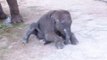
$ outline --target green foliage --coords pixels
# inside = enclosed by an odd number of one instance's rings
[[[23,29],[28,25],[24,24],[14,24],[11,26],[7,26],[1,23],[0,24],[0,34],[3,33],[7,33],[9,31],[14,30],[17,29],[15,30],[22,29]]]
[[[8,28],[8,27],[2,24],[0,24],[0,30]]]
[[[2,24],[0,24],[0,33],[8,29],[9,27],[6,26]]]

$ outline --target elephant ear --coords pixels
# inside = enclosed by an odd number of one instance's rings
[[[51,17],[51,21],[52,19],[54,23],[59,23],[60,22],[59,19],[58,20],[55,16],[56,11],[57,12],[55,9],[52,13],[50,19]]]

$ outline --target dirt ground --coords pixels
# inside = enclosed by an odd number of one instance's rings
[[[20,9],[21,15],[23,16],[24,24],[19,25],[5,30],[2,32],[0,32],[0,60],[107,60],[107,3],[95,0],[18,0],[18,2]],[[35,22],[45,13],[50,10],[54,10],[52,9],[64,9],[70,11],[72,17],[73,23],[71,27],[71,29],[75,34],[79,42],[79,44],[77,45],[67,45],[63,48],[65,49],[56,49],[54,45],[55,44],[51,44],[44,46],[43,43],[34,36],[32,35],[28,44],[24,45],[22,43],[22,39],[24,35],[24,32],[26,32],[27,28],[30,23]],[[0,4],[1,3],[6,14],[9,15],[9,11],[8,6],[5,0],[0,0]],[[107,0],[103,0],[105,1]]]

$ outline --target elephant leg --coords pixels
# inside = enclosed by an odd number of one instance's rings
[[[24,44],[29,42],[30,35],[33,33],[34,29],[33,27],[32,29],[28,29],[28,30],[25,35],[22,42],[24,43]]]
[[[37,35],[36,35],[38,39],[44,39],[44,37],[43,33],[37,31]]]
[[[37,36],[38,39],[44,39],[44,35],[40,30],[38,27],[36,27],[33,33],[36,37]]]
[[[18,23],[23,22],[22,17],[20,14],[17,2],[17,0],[7,0],[8,5],[9,5],[11,16],[11,22],[14,23]]]
[[[66,34],[66,40],[70,40],[71,44],[75,45],[79,42],[78,41],[76,37],[73,32],[71,32],[70,28],[67,28],[65,32]]]
[[[79,42],[78,41],[75,35],[73,35],[75,34],[71,32],[70,28],[66,28],[65,30],[64,28],[65,36],[65,42],[63,43],[68,44],[70,41],[71,43],[71,44],[75,45]]]
[[[21,42],[26,43],[30,42],[29,41],[30,35],[33,34],[37,34],[37,31],[35,31],[37,24],[38,23],[32,23],[29,27],[29,28],[25,34],[24,38],[23,36],[23,41]]]
[[[6,19],[7,17],[7,16],[3,11],[1,4],[0,5],[0,19]]]
[[[71,44],[75,45],[78,44],[78,41],[76,37],[72,31],[70,34],[70,38]]]
[[[56,48],[61,49],[64,47],[64,42],[63,38],[59,36],[54,33],[50,32],[52,33],[46,33],[45,35],[45,39],[46,43],[44,44],[48,43],[47,44],[52,42],[56,42],[55,43]]]

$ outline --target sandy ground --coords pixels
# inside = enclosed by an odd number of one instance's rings
[[[69,11],[70,11],[72,17],[73,23],[71,27],[71,29],[75,34],[79,42],[79,44],[77,45],[66,45],[64,49],[56,49],[54,45],[55,44],[51,44],[44,46],[42,42],[38,40],[35,36],[31,36],[29,44],[24,45],[21,43],[23,35],[26,30],[28,26],[23,26],[23,25],[13,28],[9,29],[11,30],[6,30],[6,31],[0,34],[0,60],[107,60],[107,3],[102,2],[98,1],[90,0],[18,0],[19,8],[20,6],[21,15],[22,15],[25,22],[24,24],[29,24],[33,22],[36,22],[39,18],[42,15],[46,12],[50,10],[57,9],[65,9]],[[2,4],[5,12],[9,15],[9,10],[7,4],[4,0],[0,0],[0,1]]]

